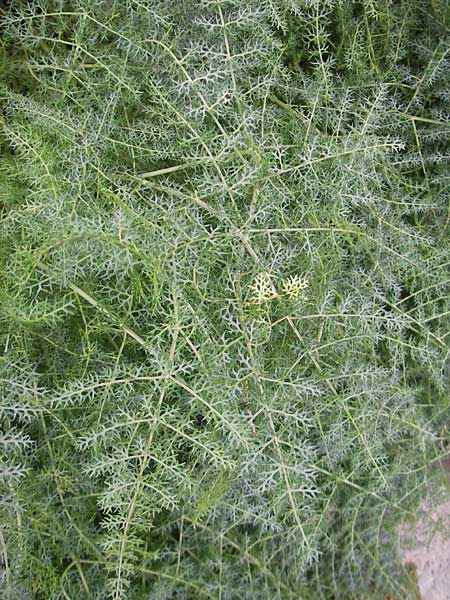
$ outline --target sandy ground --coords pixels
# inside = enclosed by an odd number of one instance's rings
[[[402,553],[404,566],[411,565],[415,568],[418,587],[422,600],[450,600],[450,501],[436,505],[424,504],[421,510],[421,515],[415,527],[407,525],[403,526],[402,534],[404,549]]]

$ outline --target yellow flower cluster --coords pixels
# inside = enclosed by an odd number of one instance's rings
[[[301,298],[305,298],[305,291],[308,287],[309,283],[306,277],[298,275],[291,276],[282,281],[281,286],[282,292],[278,292],[269,273],[264,272],[257,275],[253,284],[249,287],[250,295],[250,302],[256,304],[262,304],[276,298],[286,297],[290,300],[297,300]]]
[[[291,300],[295,300],[301,298],[305,298],[305,293],[304,293],[307,288],[309,283],[306,277],[298,275],[291,276],[283,281],[282,287],[284,294]]]
[[[268,272],[264,272],[257,275],[254,282],[250,287],[250,302],[252,303],[261,304],[275,298],[279,295],[274,285],[270,276]]]

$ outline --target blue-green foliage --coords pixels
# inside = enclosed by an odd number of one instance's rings
[[[388,592],[407,598],[407,584],[396,557],[396,524],[410,517],[426,491],[430,461],[440,457],[448,412],[449,298],[449,133],[450,8],[445,0],[45,0],[13,1],[2,17],[1,86],[0,257],[1,528],[0,541],[2,597],[10,599],[317,599],[378,597]]]

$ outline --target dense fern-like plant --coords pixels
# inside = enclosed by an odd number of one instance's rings
[[[1,76],[2,130],[0,262],[1,519],[0,540],[2,597],[10,599],[327,599],[376,597],[388,593],[407,598],[407,583],[396,556],[396,524],[412,516],[427,488],[429,465],[443,453],[438,437],[448,417],[449,295],[449,125],[450,10],[446,0],[16,0],[2,14]]]

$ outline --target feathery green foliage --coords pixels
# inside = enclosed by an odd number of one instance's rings
[[[1,75],[2,130],[0,262],[1,518],[0,540],[2,597],[10,599],[272,599],[376,597],[389,592],[405,599],[407,582],[396,557],[396,524],[410,517],[426,491],[430,464],[444,453],[437,436],[448,417],[449,263],[450,8],[446,0],[32,0],[13,0],[2,16]]]

